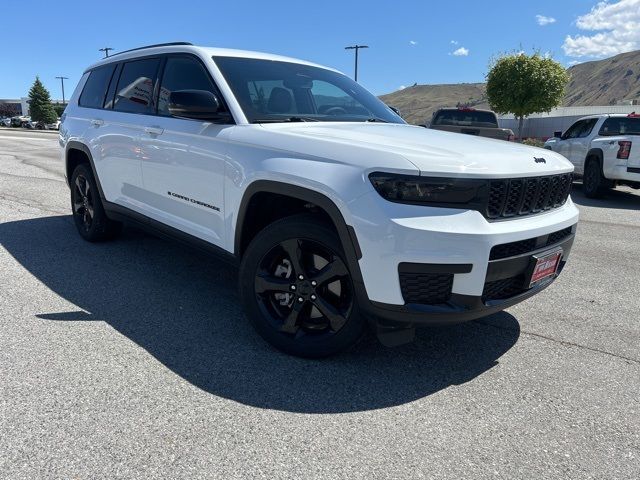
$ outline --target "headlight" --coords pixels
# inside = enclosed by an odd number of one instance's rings
[[[376,191],[384,198],[393,202],[425,205],[476,209],[485,203],[488,190],[488,184],[486,180],[455,178],[425,177],[374,172],[368,176]]]

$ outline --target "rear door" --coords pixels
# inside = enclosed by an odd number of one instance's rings
[[[208,71],[196,56],[185,54],[174,54],[166,57],[160,85],[157,115],[145,118],[141,141],[145,212],[151,218],[219,246],[223,246],[224,232],[224,180],[228,135],[233,127],[231,116],[224,123],[172,117],[168,109],[168,103],[171,92],[182,90],[207,90],[222,98]]]
[[[143,197],[141,163],[142,154],[139,143],[143,121],[154,110],[153,93],[157,80],[157,74],[160,61],[159,57],[127,61],[118,65],[113,72],[103,108],[92,113],[90,123],[91,139],[88,143],[90,147],[106,199],[142,214]]]

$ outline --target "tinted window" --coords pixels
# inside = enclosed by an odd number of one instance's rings
[[[562,139],[576,138],[578,134],[582,129],[584,125],[585,121],[584,120],[580,120],[575,123],[566,131],[562,137]]]
[[[125,63],[123,67],[117,87],[114,105],[114,109],[120,111],[136,113],[152,113],[154,108],[153,101],[153,97],[157,68],[159,64],[159,59],[145,59]]]
[[[168,108],[169,99],[172,92],[183,90],[203,90],[218,94],[216,89],[208,73],[199,61],[188,57],[169,57],[166,63],[160,89],[158,104],[158,113],[162,115],[170,115]]]
[[[91,71],[83,90],[79,99],[79,105],[84,107],[97,108],[102,108],[105,96],[115,65],[113,64],[97,68]]]
[[[432,121],[432,125],[451,126],[466,126],[489,127],[493,127],[497,128],[498,124],[496,116],[491,112],[481,111],[470,109],[464,109],[451,110],[442,110],[438,111]]]
[[[589,119],[584,121],[580,129],[576,133],[576,137],[579,138],[583,138],[589,136],[594,127],[597,122],[596,118],[592,119]]]
[[[606,136],[619,135],[640,135],[640,118],[636,117],[609,117],[603,124],[598,135]]]
[[[392,123],[405,123],[402,119],[390,110],[387,106],[361,86],[343,74],[327,69],[295,63],[278,61],[232,57],[214,57],[216,63],[222,72],[245,114],[250,122],[275,122],[288,121],[291,117],[302,116],[305,120],[362,122],[372,119],[376,119]]]

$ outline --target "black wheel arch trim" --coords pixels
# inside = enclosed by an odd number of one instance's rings
[[[70,179],[66,172],[68,172],[69,156],[71,150],[75,150],[80,151],[86,155],[89,161],[89,164],[91,169],[97,186],[100,194],[100,198],[103,202],[107,202],[106,201],[99,177],[98,177],[93,158],[90,150],[87,145],[81,142],[77,141],[68,141],[65,147],[65,175],[67,178],[67,183],[69,185]]]
[[[599,163],[599,164],[602,170],[603,166],[603,162],[604,154],[602,149],[598,148],[591,148],[588,152],[585,158],[585,168],[588,159],[595,157]]]
[[[330,198],[320,192],[303,187],[273,180],[256,180],[246,187],[239,207],[237,216],[234,243],[234,251],[236,258],[242,258],[242,229],[250,201],[255,194],[262,193],[272,193],[287,196],[313,204],[325,211],[333,223],[338,234],[354,284],[358,301],[362,308],[370,302],[366,293],[363,280],[358,261],[363,256],[353,227],[347,224],[340,210]]]

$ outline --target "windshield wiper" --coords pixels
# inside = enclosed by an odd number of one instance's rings
[[[321,120],[309,117],[293,116],[290,117],[282,118],[278,118],[256,119],[251,122],[254,123],[278,123],[299,122],[317,122]]]
[[[389,123],[389,122],[383,119],[376,117],[371,117],[366,120],[366,122],[374,122],[385,123]]]

